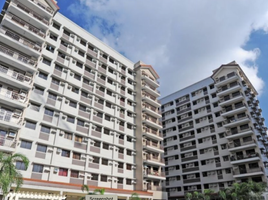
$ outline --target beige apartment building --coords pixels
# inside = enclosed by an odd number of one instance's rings
[[[216,69],[211,76],[161,99],[162,123],[163,127],[162,131],[164,138],[165,162],[166,182],[165,183],[169,200],[181,199],[187,192],[198,191],[202,191],[205,189],[211,189],[217,192],[221,189],[231,186],[233,182],[241,182],[249,180],[267,182],[268,168],[267,149],[268,145],[267,134],[267,127],[265,127],[256,91],[242,70],[237,63],[231,62]]]
[[[160,95],[157,89],[159,87],[158,76],[152,67],[141,62],[133,63],[123,56],[62,15],[58,12],[59,8],[53,0],[6,0],[0,19],[1,24],[0,29],[0,150],[9,153],[19,152],[26,155],[30,160],[30,165],[27,171],[21,161],[16,161],[16,166],[23,176],[25,181],[20,191],[31,192],[38,192],[65,196],[69,199],[77,199],[85,194],[81,190],[81,185],[87,184],[92,192],[96,188],[106,188],[106,194],[117,194],[119,199],[128,199],[135,191],[142,199],[168,199],[163,186],[165,176],[162,170],[165,164],[163,157],[164,150],[161,144],[163,139],[159,130],[162,128],[159,119],[161,115],[158,110],[161,105],[157,99]]]

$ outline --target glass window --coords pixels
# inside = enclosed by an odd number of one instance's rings
[[[56,85],[59,85],[60,83],[60,81],[54,78],[52,78],[52,83]]]
[[[25,165],[22,161],[16,161],[16,169],[19,170],[24,170],[25,172],[26,168]]]
[[[68,169],[63,168],[59,168],[59,176],[67,176],[68,174]]]
[[[81,76],[77,74],[74,74],[74,77],[75,79],[80,81],[81,80]]]
[[[73,152],[73,159],[81,160],[79,159],[81,159],[81,154],[79,153]]]
[[[98,179],[98,174],[91,174],[91,180],[93,180],[97,181]]]
[[[67,117],[67,121],[71,123],[74,123],[75,119],[74,117],[68,116]]]
[[[57,95],[55,94],[49,93],[48,96],[48,98],[55,100],[57,99]]]
[[[34,88],[34,93],[36,93],[42,95],[44,94],[44,89],[37,87]]]
[[[82,140],[82,137],[80,136],[75,135],[75,140],[76,142],[80,142],[81,144]]]
[[[47,146],[39,144],[38,143],[37,150],[37,151],[41,152],[46,153],[47,149]]]
[[[126,179],[126,183],[127,185],[131,185],[132,184],[132,180],[130,179]]]
[[[35,164],[34,163],[32,171],[38,173],[42,173],[43,171],[43,165]]]
[[[40,111],[40,105],[34,104],[35,103],[30,103],[30,109],[38,112]]]
[[[38,77],[43,78],[41,79],[47,80],[48,75],[42,72],[39,72]]]
[[[44,58],[43,57],[42,63],[43,63],[49,66],[51,65],[51,60]]]
[[[25,127],[30,129],[35,130],[36,126],[36,122],[34,122],[26,121]]]
[[[41,126],[41,132],[44,133],[48,133],[49,135],[50,131],[50,127],[45,126]]]
[[[65,139],[73,140],[72,139],[73,136],[72,133],[65,133],[64,136]]]
[[[32,142],[22,140],[21,143],[20,147],[23,148],[27,149],[31,149],[32,146]]]
[[[77,107],[77,103],[73,101],[70,101],[69,104],[70,107],[76,108]]]
[[[60,65],[55,65],[55,70],[62,72],[63,68],[64,67],[58,66]]]
[[[46,108],[45,111],[45,115],[52,116],[54,115],[54,111]]]
[[[79,171],[73,170],[71,170],[71,177],[74,178],[78,178],[79,176]]]
[[[77,125],[82,126],[86,125],[85,124],[85,122],[81,120],[78,119],[77,121]]]
[[[66,150],[62,150],[61,156],[64,157],[70,157],[70,151]]]
[[[107,176],[105,175],[101,175],[101,181],[103,182],[107,182]]]

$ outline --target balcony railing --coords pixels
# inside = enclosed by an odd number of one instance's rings
[[[235,94],[230,94],[229,96],[222,98],[220,98],[219,102],[222,103],[235,98],[241,96],[245,96],[241,93],[237,93]]]
[[[160,82],[156,80],[144,72],[143,71],[142,75],[147,78],[153,81],[154,83],[155,81],[158,85],[159,83]]]
[[[225,120],[224,123],[225,125],[240,121],[245,119],[249,119],[249,117],[247,114],[246,116],[237,118],[234,118],[229,120]]]
[[[148,84],[144,83],[141,85],[144,87],[146,87],[150,89],[159,94],[161,93],[154,87]]]
[[[53,14],[54,13],[52,9],[48,6],[42,3],[38,0],[30,0],[33,2],[37,5],[45,10],[51,14]]]
[[[235,129],[237,130],[230,130],[226,131],[226,135],[229,136],[234,135],[245,132],[249,131],[253,131],[252,127],[247,127],[249,128],[239,129],[241,130]]]
[[[232,77],[236,76],[238,75],[234,72],[235,73],[230,73],[229,75],[221,77],[215,81],[217,82],[215,83],[218,83],[228,79]]]
[[[225,108],[222,109],[222,113],[230,112],[230,111],[241,108],[246,106],[246,105],[242,103],[237,105],[232,105],[231,107]]]
[[[7,68],[8,67],[2,66],[0,63],[0,73],[5,74],[5,75],[10,77],[14,79],[24,83],[31,84],[32,80],[32,77],[23,75],[23,74],[16,72]]]
[[[24,45],[33,49],[39,52],[41,51],[41,46],[26,39],[11,31],[3,27],[1,27],[0,30],[0,32],[9,37],[19,42]]]
[[[21,124],[21,117],[19,116],[15,116],[15,114],[11,112],[5,111],[7,110],[0,109],[0,120],[3,121],[8,122],[12,122],[17,124]]]
[[[217,90],[217,93],[219,93],[227,90],[239,85],[241,86],[240,83],[237,82],[233,84],[228,86],[229,87],[225,86],[227,87],[222,87]]]
[[[12,4],[19,8],[27,13],[31,16],[38,20],[47,25],[49,25],[49,21],[45,19],[43,19],[45,18],[41,16],[27,7],[23,5],[16,1],[13,1]]]
[[[162,158],[157,157],[159,156],[147,155],[145,159],[148,160],[157,162],[162,163],[164,163],[164,159]]]
[[[230,158],[231,162],[234,161],[242,160],[252,158],[259,157],[259,154],[257,153],[252,153],[245,155],[246,154],[242,155],[231,155]]]
[[[233,170],[233,174],[236,175],[247,174],[248,173],[263,172],[263,168],[259,167],[258,168],[246,169],[241,170],[243,169],[241,169]]]
[[[234,142],[228,145],[229,148],[233,148],[247,145],[252,144],[256,144],[256,141],[254,140],[250,140],[252,141],[242,142]]]
[[[165,177],[165,173],[163,172],[155,171],[151,170],[147,170],[146,173],[146,175],[152,175],[156,176]]]
[[[8,138],[6,138],[2,136],[0,136],[0,148],[1,146],[15,148],[16,146],[16,140]]]
[[[10,19],[21,26],[34,33],[43,38],[45,38],[46,34],[45,32],[40,29],[37,28],[24,21],[17,17],[9,13],[6,13],[7,18]]]
[[[143,142],[143,145],[157,148],[163,150],[163,146],[157,143],[155,143],[151,141],[145,141],[147,142]]]
[[[12,100],[14,100],[22,103],[26,103],[26,101],[27,99],[25,94],[23,95],[16,92],[11,91],[4,88],[0,88],[0,96],[3,96]]]
[[[28,57],[26,57],[17,52],[14,51],[0,44],[0,52],[1,52],[11,57],[12,57],[17,60],[24,63],[29,65],[34,66],[36,65],[36,61]]]

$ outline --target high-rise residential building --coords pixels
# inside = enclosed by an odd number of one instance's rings
[[[257,93],[250,81],[237,63],[231,62],[216,69],[211,76],[161,99],[162,123],[163,127],[162,131],[164,139],[166,183],[166,187],[170,200],[182,198],[187,192],[200,191],[207,189],[211,189],[217,192],[221,189],[226,188],[236,182],[240,182],[251,180],[258,182],[267,182],[268,169],[267,148],[268,147],[267,132],[257,98]]]
[[[81,192],[81,185],[87,184],[92,192],[96,188],[105,188],[107,194],[117,194],[119,199],[128,199],[134,191],[143,199],[167,199],[163,186],[165,178],[162,169],[164,165],[163,156],[164,151],[161,145],[163,139],[160,133],[161,125],[159,120],[160,116],[158,109],[161,105],[157,99],[160,95],[157,90],[159,77],[152,67],[141,62],[133,63],[123,56],[62,15],[58,12],[59,8],[54,0],[6,0],[1,14],[0,41],[0,150],[7,153],[23,153],[30,159],[30,165],[27,171],[21,161],[16,161],[16,166],[23,176],[25,181],[20,191],[67,195],[67,199],[77,199],[86,193]]]

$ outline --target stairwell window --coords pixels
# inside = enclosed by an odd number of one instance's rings
[[[30,150],[32,146],[32,142],[28,141],[26,141],[22,140],[21,143],[20,147],[25,149],[29,149]]]

